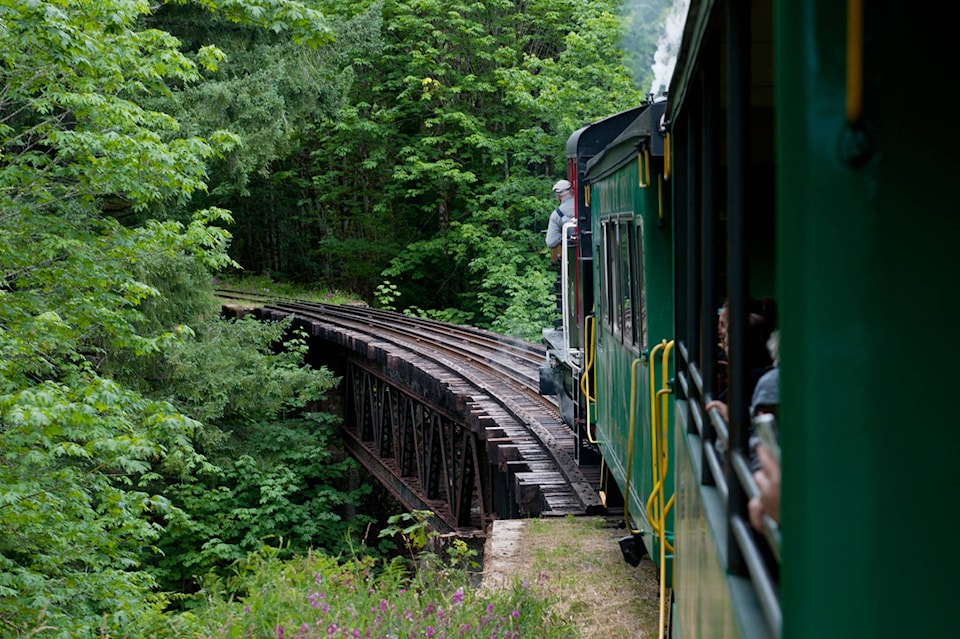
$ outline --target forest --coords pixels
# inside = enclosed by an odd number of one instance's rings
[[[0,636],[117,637],[163,636],[172,618],[267,544],[281,560],[319,550],[334,555],[356,545],[370,518],[359,509],[367,489],[356,482],[356,464],[338,452],[335,417],[317,408],[339,380],[305,364],[306,343],[286,326],[222,318],[213,292],[218,281],[254,275],[321,291],[341,291],[374,305],[535,339],[552,314],[552,279],[542,233],[554,204],[549,185],[565,174],[564,144],[569,134],[590,120],[637,105],[651,89],[654,55],[671,3],[666,0],[486,0],[359,0],[0,0],[0,612]]]

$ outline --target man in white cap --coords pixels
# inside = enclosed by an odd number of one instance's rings
[[[574,202],[572,184],[567,180],[563,179],[556,182],[553,187],[553,191],[558,200],[559,206],[550,214],[546,236],[546,246],[551,249],[552,257],[555,253],[554,261],[559,258],[559,251],[552,250],[561,245],[562,237],[562,228],[564,224],[574,220]]]

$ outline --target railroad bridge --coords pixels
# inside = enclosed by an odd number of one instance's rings
[[[560,420],[556,401],[539,395],[538,367],[546,355],[540,346],[477,329],[431,321],[363,307],[275,301],[252,308],[259,320],[277,321],[292,315],[294,326],[310,336],[311,361],[325,366],[342,378],[343,438],[349,452],[407,508],[432,511],[434,526],[451,532],[484,529],[493,519],[596,514],[604,511],[598,495],[598,469],[583,469],[573,461],[574,435]],[[236,314],[236,307],[226,303],[225,310]]]

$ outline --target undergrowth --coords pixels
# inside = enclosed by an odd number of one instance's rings
[[[277,282],[265,276],[246,274],[240,276],[223,276],[214,281],[215,287],[248,293],[256,295],[273,296],[309,302],[340,304],[359,303],[363,301],[357,295],[347,292],[334,289],[333,290],[305,285]]]
[[[553,612],[555,601],[539,584],[520,580],[496,589],[471,587],[470,569],[477,567],[471,558],[477,553],[454,541],[443,559],[430,551],[431,535],[424,536],[425,526],[408,518],[396,521],[387,534],[398,533],[415,553],[412,559],[396,557],[388,561],[357,555],[344,559],[313,552],[288,560],[280,560],[275,549],[266,548],[237,564],[236,576],[226,581],[215,580],[203,591],[204,604],[181,616],[176,624],[179,634],[207,639],[238,638],[306,639],[314,638],[393,639],[418,638],[455,639],[518,639],[524,637],[554,639],[577,637],[579,632]]]

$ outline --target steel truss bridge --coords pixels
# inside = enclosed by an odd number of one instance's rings
[[[448,531],[483,530],[493,519],[596,514],[605,511],[598,495],[599,468],[580,468],[573,460],[574,435],[560,420],[556,402],[539,394],[538,368],[546,356],[541,346],[468,327],[441,323],[363,307],[273,301],[246,309],[262,320],[277,321],[292,315],[294,326],[309,335],[311,363],[325,366],[342,378],[343,438],[349,452],[407,508],[432,511],[434,527]],[[236,315],[238,307],[227,304],[224,309]]]

